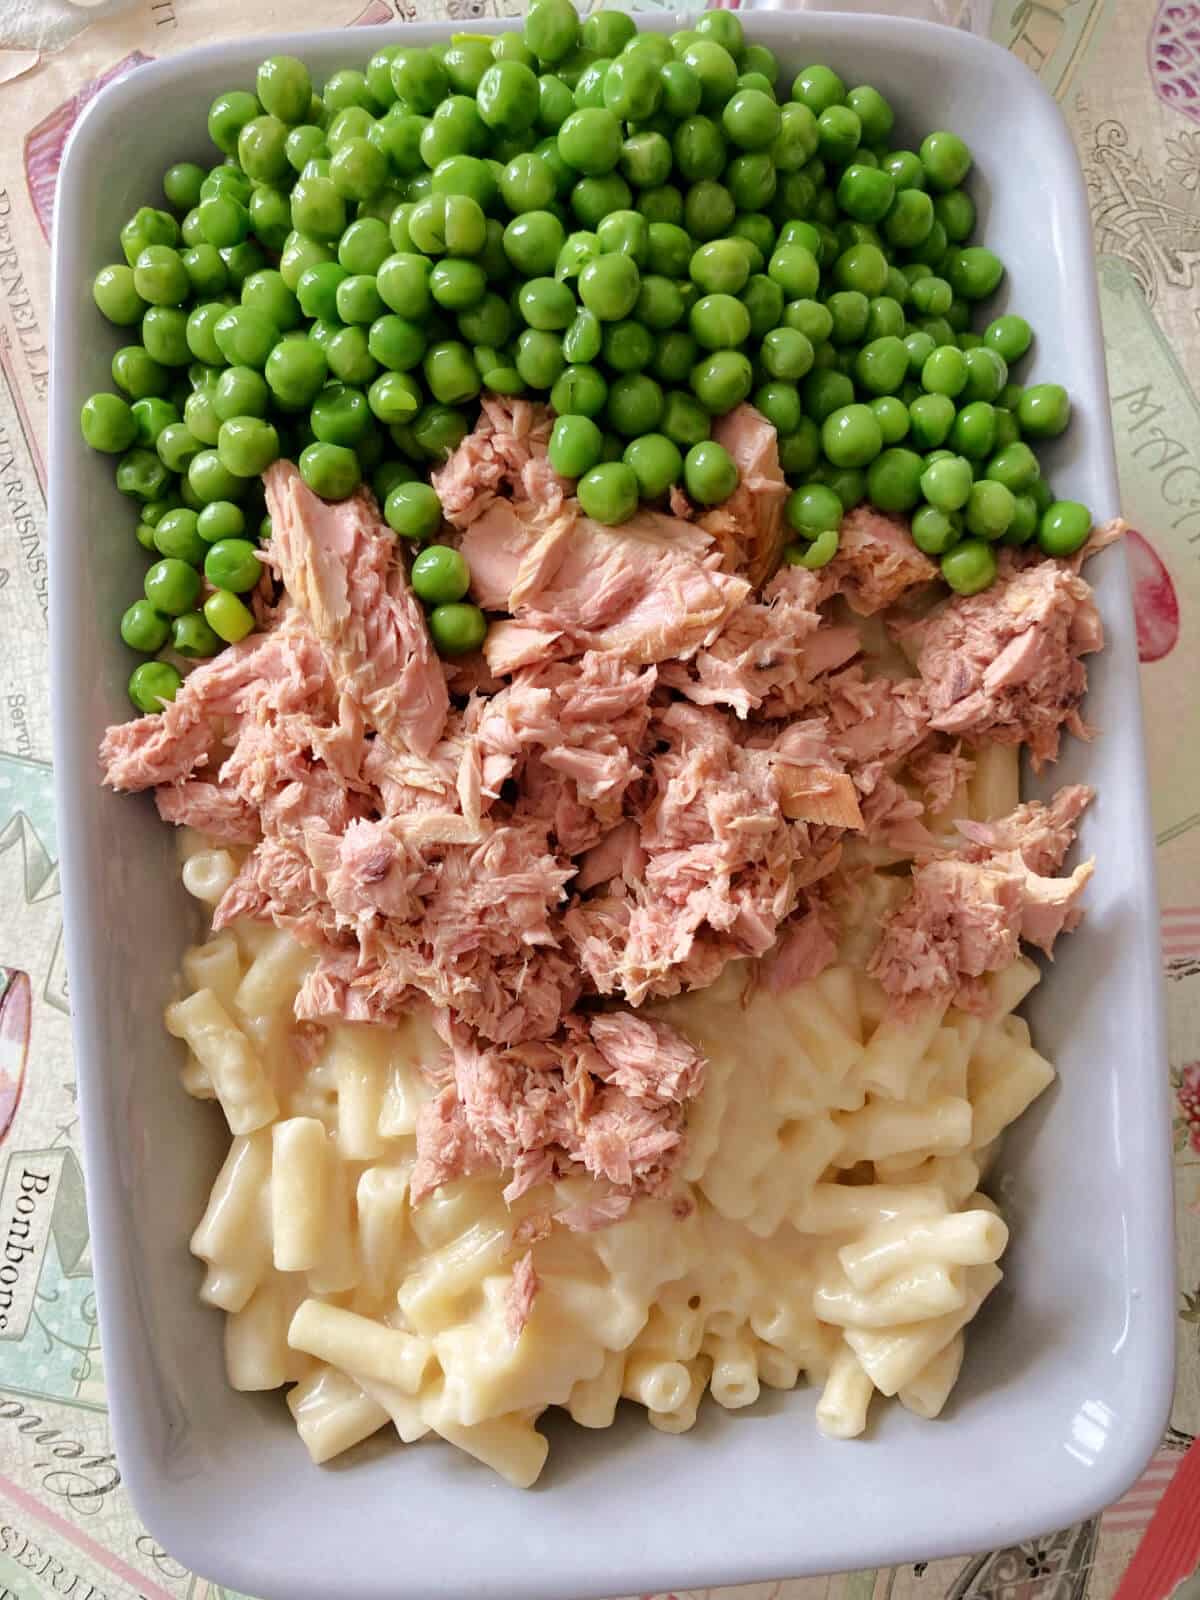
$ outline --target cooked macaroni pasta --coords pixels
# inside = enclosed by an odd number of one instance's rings
[[[803,1377],[820,1388],[816,1425],[834,1438],[861,1434],[877,1391],[924,1418],[941,1412],[963,1361],[963,1330],[997,1282],[1009,1230],[978,1186],[998,1135],[1054,1077],[1012,1011],[1039,976],[1027,959],[992,977],[990,1021],[932,1003],[904,1020],[886,1014],[882,992],[864,973],[861,923],[846,935],[838,965],[784,993],[755,986],[747,963],[732,964],[714,986],[649,1008],[690,1038],[708,1060],[705,1088],[690,1109],[687,1157],[671,1193],[636,1201],[625,1218],[591,1233],[537,1229],[535,1219],[596,1196],[592,1179],[572,1176],[504,1205],[500,1175],[462,1178],[409,1205],[416,1114],[432,1092],[421,1069],[440,1047],[428,1022],[417,1014],[396,1027],[295,1025],[292,1004],[312,957],[287,934],[245,921],[189,950],[182,963],[186,993],[166,1010],[167,1029],[187,1045],[182,1084],[193,1097],[216,1100],[234,1137],[190,1246],[206,1266],[201,1298],[225,1312],[229,1382],[241,1390],[292,1385],[287,1401],[313,1461],[324,1462],[390,1423],[406,1444],[436,1433],[521,1487],[537,1479],[548,1449],[534,1424],[547,1406],[563,1406],[582,1427],[609,1427],[621,1398],[643,1407],[652,1426],[674,1433],[692,1426],[705,1391],[728,1410],[753,1404],[763,1386],[789,1389]],[[185,834],[184,884],[210,906],[235,870],[230,854]],[[529,1249],[540,1286],[525,1326],[514,1337],[505,1312],[513,1268]],[[1011,804],[1012,772],[999,760],[977,770],[972,812],[988,814]],[[895,879],[869,882],[864,905],[887,905]]]

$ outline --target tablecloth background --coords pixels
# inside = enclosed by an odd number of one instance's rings
[[[47,676],[45,457],[49,351],[49,243],[58,157],[75,116],[100,85],[152,58],[222,36],[447,16],[457,21],[521,13],[520,0],[36,0],[0,0],[0,1258],[0,1600],[67,1594],[78,1600],[238,1600],[180,1566],[141,1529],[122,1488],[109,1441],[79,1152],[53,807]],[[1163,961],[1168,995],[1180,1278],[1177,1311],[1179,1378],[1170,1429],[1142,1481],[1104,1515],[1021,1546],[959,1560],[711,1592],[722,1600],[1109,1600],[1165,1492],[1185,1488],[1181,1464],[1200,1423],[1200,743],[1195,691],[1200,655],[1200,0],[975,0],[927,0],[958,24],[984,30],[1028,64],[1059,100],[1076,137],[1091,199],[1124,509],[1137,531],[1132,541],[1162,900]],[[25,1173],[36,1171],[38,1204],[28,1232],[12,1227]]]

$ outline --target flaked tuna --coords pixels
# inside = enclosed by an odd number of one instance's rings
[[[595,651],[616,653],[636,666],[688,657],[715,637],[750,591],[745,580],[719,571],[720,557],[710,536],[691,523],[644,510],[619,527],[607,528],[579,514],[574,501],[567,502],[561,514],[543,526],[506,501],[496,500],[463,534],[460,548],[471,566],[473,598],[485,609],[509,611],[514,619],[503,633],[491,629],[483,651],[493,671],[502,663]],[[533,629],[541,654],[531,658],[517,648],[524,629]]]
[[[460,529],[471,525],[505,489],[509,498],[528,503],[535,515],[554,517],[560,508],[569,485],[550,468],[546,453],[555,415],[542,403],[487,394],[482,398],[478,424],[430,477],[441,502],[445,518]]]
[[[911,631],[919,643],[918,668],[925,687],[930,726],[973,742],[1027,743],[1035,770],[1057,756],[1062,728],[1086,738],[1090,734],[1079,713],[1088,678],[1081,657],[1102,647],[1103,631],[1088,583],[1064,564],[1046,561],[1013,569],[981,593],[946,603]]]
[[[933,582],[939,575],[937,567],[913,544],[910,530],[904,520],[881,513],[868,506],[860,506],[848,513],[841,524],[838,553],[827,572],[854,612],[869,617],[893,604],[911,588]]]
[[[972,860],[984,860],[1010,852],[1018,853],[1030,871],[1042,875],[1053,874],[1059,870],[1075,838],[1077,823],[1094,797],[1094,790],[1082,785],[1069,785],[1059,790],[1048,804],[1036,801],[1024,803],[1007,816],[987,822],[962,820],[956,824],[959,832],[969,843],[962,853]]]
[[[739,471],[738,487],[726,501],[697,517],[699,525],[713,535],[722,551],[724,570],[743,573],[756,588],[767,580],[778,566],[785,539],[783,508],[789,491],[779,462],[776,430],[753,406],[743,403],[713,423],[712,438],[728,451]]]
[[[373,500],[365,490],[342,502],[326,502],[311,493],[290,461],[277,461],[263,476],[273,529],[268,555],[278,567],[288,594],[310,622],[338,686],[360,710],[367,724],[392,745],[427,755],[441,737],[449,703],[445,679],[426,626],[421,607],[409,589],[403,565],[395,560],[395,541],[380,520]]]

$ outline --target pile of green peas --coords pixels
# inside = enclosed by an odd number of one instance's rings
[[[94,300],[111,322],[139,332],[112,360],[116,393],[93,395],[82,408],[84,438],[117,456],[117,484],[139,503],[138,540],[157,558],[121,629],[132,649],[204,657],[254,626],[242,596],[258,577],[262,471],[285,454],[317,495],[343,499],[367,477],[394,532],[417,546],[437,535],[442,514],[427,477],[471,429],[481,391],[546,398],[556,414],[548,454],[590,516],[612,526],[680,485],[698,506],[718,504],[737,487],[737,466],[711,435],[713,420],[749,400],[775,428],[788,482],[789,562],[817,568],[833,558],[844,513],[861,502],[911,517],[912,537],[957,591],[973,594],[995,578],[997,544],[1036,541],[1048,555],[1069,555],[1092,525],[1085,506],[1053,499],[1030,444],[1061,434],[1071,415],[1066,391],[1050,382],[1023,388],[1009,376],[1034,337],[1024,318],[1006,313],[972,331],[976,308],[998,289],[1005,268],[974,236],[970,151],[953,132],[932,131],[915,150],[894,147],[894,111],[879,92],[814,63],[784,89],[774,53],[745,39],[736,13],[712,10],[677,34],[639,33],[631,16],[604,9],[581,21],[569,0],[533,0],[520,32],[458,36],[430,49],[387,45],[360,70],[337,71],[317,95],[302,61],[274,56],[259,67],[254,91],[232,90],[213,101],[208,120],[219,163],[173,165],[162,181],[167,209],[141,208],[120,231],[125,260],[97,274]],[[461,597],[431,601],[430,630],[445,655],[472,649],[486,623]],[[137,668],[130,695],[141,709],[157,709],[179,684],[173,665],[160,659]]]

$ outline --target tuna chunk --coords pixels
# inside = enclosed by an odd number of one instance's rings
[[[487,1167],[513,1174],[504,1194],[510,1203],[532,1187],[582,1167],[616,1185],[626,1195],[661,1190],[684,1152],[683,1108],[702,1086],[703,1062],[691,1045],[671,1028],[615,1013],[590,1020],[569,1015],[553,1041],[502,1048],[482,1045],[460,1024],[450,1026],[453,1083],[419,1113],[416,1130],[418,1158],[410,1186],[414,1204],[449,1179]]]
[[[896,766],[920,744],[927,731],[928,717],[923,686],[917,679],[894,680],[884,676],[868,678],[861,666],[853,666],[827,680],[830,741],[837,755],[848,766],[857,770],[855,774],[860,793],[870,793],[878,773]]]
[[[472,593],[482,608],[511,611],[520,627],[531,626],[543,641],[547,633],[559,635],[551,649],[561,656],[590,650],[619,653],[627,662],[640,665],[689,656],[712,640],[750,590],[745,580],[721,573],[712,539],[696,526],[645,510],[621,526],[610,529],[577,514],[572,503],[544,528],[506,502],[497,501],[464,532],[461,548],[472,569]],[[510,664],[520,632],[512,626],[494,645],[490,635],[484,654],[495,671],[497,649]]]
[[[909,528],[901,518],[885,515],[865,505],[852,510],[841,523],[838,554],[829,568],[829,575],[854,611],[868,617],[891,605],[911,588],[931,582],[939,576],[937,567],[914,546]]]
[[[378,517],[374,502],[364,490],[343,502],[323,502],[308,489],[291,463],[279,460],[263,475],[273,527],[269,556],[279,566],[288,594],[309,620],[327,658],[335,684],[361,711],[364,718],[388,743],[426,756],[441,737],[449,703],[445,680],[426,628],[422,609],[409,590],[402,566],[393,562],[395,542]]]
[[[830,919],[815,906],[786,923],[775,948],[760,963],[760,975],[769,990],[776,993],[785,992],[817,977],[837,959],[837,946],[828,925]]]
[[[159,713],[110,727],[105,734],[99,751],[106,783],[119,790],[139,790],[186,779],[198,768],[208,764],[228,723],[252,709],[266,713],[285,713],[322,707],[328,702],[330,687],[323,656],[304,620],[291,612],[280,627],[268,634],[254,634],[194,669],[186,678],[175,699]]]
[[[532,1250],[527,1250],[514,1267],[505,1296],[505,1319],[508,1330],[514,1341],[518,1339],[532,1311],[534,1301],[541,1287],[540,1279],[534,1267]]]
[[[597,1075],[612,1083],[634,1100],[682,1102],[693,1098],[700,1088],[705,1063],[685,1037],[663,1023],[637,1017],[630,1012],[616,1011],[599,1015],[590,1023],[590,1033],[605,1066],[593,1068]]]
[[[1017,957],[1021,937],[1049,953],[1059,932],[1074,926],[1079,919],[1078,902],[1094,867],[1086,861],[1066,878],[1043,877],[1030,871],[1018,852],[1012,851],[979,863],[952,857],[928,862],[914,870],[911,896],[889,917],[868,968],[892,998],[907,1005],[927,995],[946,997],[965,987],[970,995],[969,980],[1006,967]]]
[[[177,784],[159,786],[155,795],[158,811],[163,820],[181,826],[187,826],[219,842],[229,844],[253,844],[260,838],[259,812],[236,793],[214,783],[192,780]]]
[[[698,516],[699,525],[714,536],[723,553],[724,571],[743,573],[756,588],[767,580],[777,568],[785,539],[783,508],[789,491],[780,466],[775,428],[751,405],[743,403],[714,423],[711,436],[729,452],[739,470],[739,483],[733,494],[722,504]]]
[[[610,885],[608,893],[571,907],[562,920],[582,966],[598,993],[622,993],[631,1004],[712,982],[730,958],[764,954],[773,944],[780,922],[794,909],[801,880],[815,859],[814,837],[804,823],[790,823],[783,813],[779,771],[785,768],[770,745],[754,747],[735,742],[728,719],[716,711],[676,703],[658,714],[653,723],[665,748],[654,760],[639,844],[647,857],[644,875],[630,887]]]
[[[765,590],[762,601],[746,601],[731,616],[712,643],[698,650],[689,662],[671,661],[660,669],[661,681],[699,705],[727,705],[743,720],[770,700],[792,713],[819,698],[813,682],[818,670],[843,662],[826,653],[819,628],[822,620],[817,608],[820,586],[815,574],[791,566],[780,573]],[[846,649],[843,660],[857,652],[858,642],[851,630],[826,630],[840,633]]]
[[[1063,564],[1043,561],[1011,571],[982,593],[947,603],[912,631],[919,642],[918,668],[926,688],[931,727],[977,742],[1028,743],[1035,771],[1057,756],[1062,727],[1082,737],[1090,736],[1079,711],[1088,680],[1080,657],[1103,646],[1103,630],[1087,582]]]
[[[534,402],[488,394],[483,396],[477,425],[451,454],[444,466],[432,473],[432,483],[439,496],[445,517],[458,528],[466,528],[486,510],[504,489],[510,498],[527,503],[539,517],[554,517],[560,509],[569,484],[551,469],[546,456],[554,415],[547,406]]]
[[[962,820],[955,825],[971,845],[962,853],[970,860],[983,861],[1008,852],[1017,852],[1031,872],[1047,876],[1059,870],[1075,838],[1077,823],[1094,796],[1094,791],[1083,785],[1071,785],[1060,789],[1048,805],[1036,801],[1023,804],[1007,816],[988,822]]]

